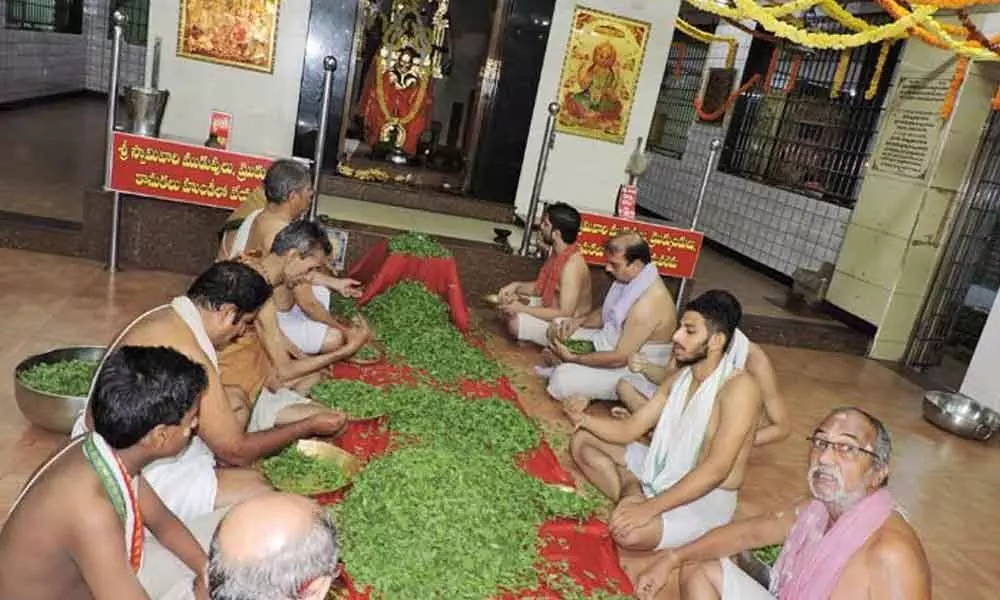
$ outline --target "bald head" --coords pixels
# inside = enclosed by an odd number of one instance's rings
[[[632,231],[627,231],[610,238],[606,244],[606,250],[609,254],[616,255],[622,254],[626,264],[636,261],[640,261],[643,265],[648,264],[651,260],[651,254],[649,246],[646,240],[639,233]]]
[[[222,521],[213,539],[210,553],[209,576],[210,593],[213,600],[297,599],[301,590],[316,580],[333,575],[337,562],[337,546],[336,531],[326,511],[311,501],[299,496],[274,493],[256,497],[235,506]]]

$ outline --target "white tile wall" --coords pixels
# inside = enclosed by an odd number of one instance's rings
[[[852,210],[714,170],[711,174],[697,228],[714,241],[784,274],[791,275],[797,267],[817,268],[824,262],[836,262]],[[688,133],[686,150],[681,160],[650,153],[650,167],[640,182],[639,205],[672,220],[676,226],[688,227],[692,220],[711,140],[725,138],[725,125],[711,125],[695,122]],[[734,35],[739,41],[735,68],[741,73],[748,53],[749,37],[729,25],[720,25],[716,35]],[[722,67],[725,56],[725,44],[712,44],[708,67]]]
[[[86,0],[84,7],[83,34],[79,35],[26,31],[6,29],[3,22],[6,14],[6,0],[0,0],[0,103],[9,102],[83,90],[106,91],[112,42],[107,39],[108,15],[110,0]],[[145,47],[126,44],[123,48],[121,66],[121,80],[124,86],[143,82]]]

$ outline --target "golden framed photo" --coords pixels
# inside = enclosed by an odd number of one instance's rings
[[[630,19],[577,5],[574,14],[559,85],[559,100],[561,108],[557,118],[556,131],[620,144],[624,142],[651,27],[650,23]]]
[[[177,56],[263,72],[272,73],[274,68],[276,41],[280,0],[181,0],[177,49]]]

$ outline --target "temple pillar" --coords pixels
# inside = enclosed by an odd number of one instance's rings
[[[897,362],[903,358],[950,231],[956,200],[972,166],[982,132],[991,112],[990,102],[997,85],[996,65],[973,62],[959,91],[951,117],[943,121],[939,113],[952,80],[957,58],[953,52],[937,49],[915,39],[906,42],[872,150],[859,199],[853,211],[828,292],[828,302],[878,327],[868,356]],[[980,15],[975,20],[982,24],[986,15]]]

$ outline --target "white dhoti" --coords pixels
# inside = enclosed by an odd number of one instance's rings
[[[657,549],[675,548],[690,542],[703,536],[711,530],[730,522],[737,506],[737,492],[717,488],[699,499],[661,514],[663,533]],[[626,467],[641,480],[643,468],[649,451],[649,446],[637,443],[626,445]],[[652,496],[646,492],[647,498]]]
[[[642,374],[629,372],[628,374],[624,376],[625,381],[631,384],[637,391],[648,399],[651,398],[658,388],[658,385],[654,383]]]
[[[720,561],[722,566],[723,580],[722,600],[776,600],[775,596],[772,595],[754,579],[729,559],[725,558]]]
[[[548,392],[554,398],[561,401],[576,395],[582,395],[592,399],[603,400],[617,400],[617,384],[620,379],[633,373],[627,367],[615,368],[600,368],[571,363],[565,363],[556,367],[549,377]],[[672,343],[646,343],[640,350],[652,364],[666,365],[671,358]],[[580,328],[570,339],[594,341],[596,351],[610,351],[614,348],[602,348],[598,343],[601,330]]]
[[[298,305],[294,305],[289,311],[277,312],[277,320],[280,328],[286,337],[305,354],[315,355],[321,352],[323,342],[329,329],[328,325],[314,320],[304,313]],[[322,306],[330,307],[331,290],[324,286],[312,286],[313,295]]]
[[[163,546],[152,536],[147,533],[143,553],[143,564],[138,574],[138,579],[149,597],[153,600],[194,600],[193,588],[194,580],[197,574],[192,571],[179,559]],[[228,509],[220,509],[200,517],[186,524],[193,536],[207,553],[213,536],[220,522]]]
[[[274,428],[279,413],[288,406],[311,404],[311,400],[290,389],[283,388],[273,392],[264,387],[255,401],[247,428],[247,432],[256,432]]]

